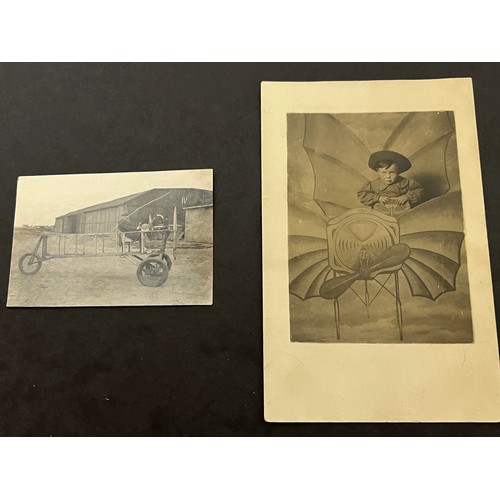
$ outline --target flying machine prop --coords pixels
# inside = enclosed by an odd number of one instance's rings
[[[462,210],[458,168],[448,150],[454,131],[453,114],[448,112],[417,112],[392,114],[377,113],[363,115],[366,127],[349,126],[355,115],[306,114],[303,145],[313,169],[315,182],[313,199],[321,209],[321,214],[293,202],[289,206],[289,292],[303,300],[319,297],[333,302],[336,336],[340,340],[341,328],[339,298],[350,288],[369,313],[370,306],[382,290],[393,296],[400,340],[403,340],[404,327],[399,278],[405,279],[413,296],[419,296],[434,301],[444,293],[455,290],[463,239]],[[377,209],[363,207],[356,194],[360,187],[370,181],[368,163],[371,154],[380,150],[396,151],[410,160],[412,167],[409,176],[425,188],[424,201],[414,208],[404,211],[394,204]],[[388,119],[395,122],[388,137],[381,137],[387,130]],[[364,294],[356,292],[353,285],[359,282],[364,283]],[[370,295],[368,283],[376,284],[378,291]]]

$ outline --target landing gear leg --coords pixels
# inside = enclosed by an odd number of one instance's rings
[[[337,340],[340,340],[340,310],[339,303],[338,299],[334,299],[334,310],[335,326],[336,330]]]
[[[365,280],[365,301],[367,318],[369,318],[370,317],[369,312],[370,299],[368,287],[368,282],[369,281]]]
[[[400,298],[399,277],[397,270],[394,274],[395,284],[396,306],[396,314],[397,320],[400,336],[400,340],[403,341],[403,315],[402,306]]]

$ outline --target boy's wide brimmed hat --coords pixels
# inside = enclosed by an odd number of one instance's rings
[[[399,173],[405,172],[411,168],[411,163],[409,159],[402,155],[396,152],[392,151],[385,150],[373,153],[370,157],[368,164],[371,169],[377,170],[379,161],[389,161],[398,165]]]

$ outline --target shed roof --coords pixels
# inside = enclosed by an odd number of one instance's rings
[[[120,206],[142,195],[156,191],[162,192],[163,191],[179,191],[181,190],[210,191],[208,190],[193,188],[154,188],[152,189],[129,195],[112,200],[87,207],[58,216],[57,219],[62,217],[79,214],[81,213],[98,210],[116,207]]]
[[[183,207],[183,210],[188,210],[195,209],[206,208],[213,207],[213,204],[208,204],[204,205],[200,205],[188,207]]]

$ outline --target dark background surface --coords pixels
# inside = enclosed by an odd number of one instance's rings
[[[322,436],[351,435],[500,435],[500,424],[270,424],[263,421],[260,169],[260,82],[473,77],[493,280],[497,291],[500,286],[500,233],[497,220],[500,209],[500,140],[500,64],[398,64],[393,63],[267,64],[0,64],[0,160],[2,175],[0,203],[0,303],[0,435],[82,436],[259,435]],[[23,175],[140,171],[194,168],[214,168],[214,305],[210,307],[173,307],[6,309],[6,303],[17,177]]]

